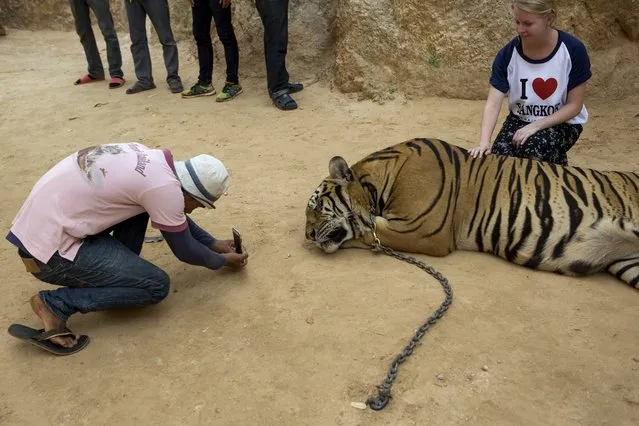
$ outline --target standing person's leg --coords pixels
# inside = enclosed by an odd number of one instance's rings
[[[222,7],[220,0],[211,0],[211,6],[218,36],[224,48],[226,64],[226,79],[225,84],[221,92],[217,97],[217,101],[221,102],[232,99],[243,92],[242,88],[239,82],[239,49],[232,22],[232,11],[231,6],[226,7]]]
[[[113,231],[122,241],[105,233],[85,239],[74,261],[64,259],[56,253],[46,265],[34,260],[39,270],[32,274],[41,281],[60,286],[57,290],[42,290],[31,298],[32,308],[41,321],[45,331],[65,328],[69,317],[78,312],[84,313],[102,310],[145,306],[158,303],[168,295],[170,282],[168,275],[158,267],[139,257],[137,253],[141,248],[149,215],[144,214],[130,219],[114,227]],[[51,343],[65,348],[73,347],[78,341],[71,337],[54,336],[50,338],[49,349],[51,349]]]
[[[93,10],[96,16],[105,41],[109,66],[109,72],[112,79],[110,83],[110,88],[121,87],[124,83],[122,68],[122,59],[120,47],[111,12],[108,0],[88,0],[90,6]]]
[[[277,107],[283,110],[291,110],[297,108],[297,103],[290,97],[289,78],[285,63],[288,43],[288,0],[256,0],[256,6],[264,27],[264,41],[265,59],[267,74],[267,82],[269,94]]]
[[[128,94],[132,94],[147,90],[153,89],[156,87],[153,81],[152,72],[152,65],[146,31],[146,17],[147,13],[141,0],[124,1],[129,26],[131,41],[131,52],[133,57],[136,76],[138,81],[125,92]]]
[[[211,0],[195,0],[192,9],[192,29],[198,52],[199,74],[197,83],[191,87],[188,91],[182,93],[182,97],[187,98],[215,95],[215,90],[212,85],[213,61],[214,62],[212,41],[210,36],[211,24],[213,17],[211,5]]]
[[[84,50],[88,66],[88,74],[75,81],[75,85],[104,80],[104,70],[95,38],[91,23],[89,6],[86,0],[69,0],[70,7],[74,18],[76,31],[79,37]]]
[[[169,6],[167,0],[143,0],[150,19],[158,35],[159,40],[163,47],[163,56],[167,74],[166,80],[170,88],[172,93],[181,93],[184,89],[178,73],[179,69],[179,61],[177,45],[174,39],[171,27]]]

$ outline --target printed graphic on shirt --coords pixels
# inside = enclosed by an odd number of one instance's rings
[[[525,78],[520,79],[521,86],[519,99],[515,101],[516,109],[515,114],[521,117],[527,116],[538,117],[545,117],[551,115],[561,108],[561,102],[550,104],[545,103],[541,104],[533,103],[526,103],[529,99],[527,91],[531,88],[534,94],[544,102],[557,91],[558,85],[557,79],[552,77],[545,79],[541,77],[537,77],[532,80],[532,84],[530,84],[529,79]]]
[[[579,40],[567,33],[559,31],[558,40],[554,50],[548,57],[540,60],[532,60],[524,54],[520,39],[516,37],[500,50],[493,63],[492,74],[490,80],[491,85],[504,93],[508,93],[508,100],[510,111],[523,121],[531,122],[552,115],[566,104],[569,91],[587,81],[591,76],[590,63],[588,55],[584,46]],[[567,121],[571,124],[584,124],[588,118],[588,114],[584,104],[578,115]]]
[[[91,183],[99,183],[95,180],[102,180],[105,176],[106,178],[107,170],[103,168],[96,169],[96,163],[99,157],[105,154],[115,155],[123,153],[122,147],[117,145],[101,145],[99,146],[91,146],[78,151],[76,161],[80,169],[84,174],[87,180]]]
[[[137,160],[135,164],[134,171],[145,177],[146,177],[145,170],[150,161],[148,153],[135,143],[127,144],[107,144],[88,147],[78,151],[76,158],[77,164],[87,181],[93,185],[100,186],[107,175],[109,170],[105,167],[98,167],[98,162],[101,157],[105,155],[118,155],[127,153],[126,147],[130,148],[129,155],[132,151],[136,154]]]
[[[145,151],[141,150],[139,146],[135,144],[129,144],[128,146],[136,153],[137,159],[136,165],[134,170],[138,173],[145,177],[146,177],[145,173],[146,165],[150,163],[150,160],[147,153]]]
[[[545,80],[539,77],[534,79],[532,83],[532,87],[535,93],[543,100],[547,99],[551,95],[554,93],[557,88],[557,80],[554,78],[549,78]],[[522,99],[524,98],[525,94],[524,92]]]

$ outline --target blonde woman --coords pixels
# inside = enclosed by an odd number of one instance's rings
[[[579,137],[588,118],[588,113],[584,104],[586,82],[591,77],[590,60],[584,44],[573,36],[554,27],[556,14],[552,0],[515,0],[511,6],[518,35],[500,50],[493,61],[489,92],[483,115],[479,146],[470,150],[471,156],[478,158],[490,153],[518,157],[526,157],[567,166],[567,153]],[[490,142],[500,110],[504,94],[508,94],[509,113],[491,148]]]

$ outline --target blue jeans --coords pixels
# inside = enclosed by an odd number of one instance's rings
[[[146,28],[146,17],[148,16],[162,45],[164,62],[167,73],[166,83],[174,81],[182,82],[178,74],[179,66],[179,59],[178,50],[171,27],[168,0],[136,0],[132,2],[125,0],[125,8],[128,20],[131,43],[131,50],[137,79],[143,86],[148,87],[155,83],[152,74],[152,63],[148,43]]]
[[[88,64],[88,74],[93,77],[104,77],[104,70],[95,37],[92,27],[90,13],[92,9],[96,17],[98,25],[102,32],[105,42],[110,75],[112,77],[123,77],[121,51],[108,0],[69,0],[72,13],[74,17],[76,31],[83,47]]]
[[[60,286],[58,289],[41,291],[39,295],[48,308],[58,317],[66,322],[72,314],[111,309],[147,306],[161,301],[169,294],[170,278],[162,269],[139,257],[149,217],[144,213],[127,220],[100,234],[86,238],[80,248],[74,261],[69,261],[56,253],[46,265],[36,260],[41,271],[32,274],[41,281]],[[113,236],[109,235],[113,230]]]

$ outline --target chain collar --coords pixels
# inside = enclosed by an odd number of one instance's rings
[[[376,213],[374,206],[372,203],[371,208],[371,230],[373,238],[372,249],[374,251],[380,251],[382,248],[381,242],[377,235],[376,230],[376,223],[375,219]]]
[[[376,224],[373,220],[373,226],[371,231],[373,236],[374,242],[373,240],[372,249],[374,251],[380,251],[382,248],[381,242],[378,237],[376,233]]]

